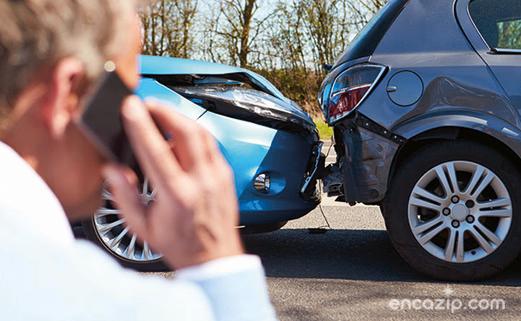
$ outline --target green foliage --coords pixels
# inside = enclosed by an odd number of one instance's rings
[[[498,24],[499,34],[499,38],[498,47],[506,49],[521,49],[521,20],[514,20],[516,21],[501,22]]]
[[[315,72],[305,68],[297,68],[293,69],[255,70],[268,79],[289,98],[297,103],[306,111],[314,117],[320,116],[321,114],[317,99],[317,94],[320,88],[323,75],[315,73]]]
[[[328,125],[323,119],[314,119],[315,123],[319,132],[320,137],[322,141],[328,141],[332,138],[333,134],[333,128]]]

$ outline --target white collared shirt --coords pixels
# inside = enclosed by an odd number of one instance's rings
[[[179,271],[175,280],[170,280],[142,275],[123,269],[106,254],[89,242],[75,240],[63,209],[55,195],[33,169],[8,146],[0,142],[0,320],[13,321],[24,321],[141,320],[146,321],[183,320],[261,320],[270,321],[276,318],[268,296],[264,273],[259,258],[245,255],[213,261],[203,265]]]

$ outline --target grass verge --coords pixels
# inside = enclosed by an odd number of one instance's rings
[[[333,135],[333,128],[328,125],[324,120],[320,119],[314,119],[314,121],[316,125],[319,132],[320,137],[322,141],[326,141],[330,140]]]

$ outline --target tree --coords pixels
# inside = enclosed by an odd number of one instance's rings
[[[305,14],[304,6],[302,5],[300,0],[294,0],[290,2],[286,0],[279,0],[276,8],[276,12],[270,24],[267,40],[268,44],[264,46],[265,50],[266,59],[263,59],[265,65],[269,65],[273,68],[305,69],[307,65],[308,47],[308,38],[306,33],[304,24]]]
[[[228,62],[243,67],[248,67],[252,65],[251,54],[255,53],[259,54],[259,45],[258,40],[263,33],[265,25],[274,13],[270,13],[262,17],[259,17],[259,8],[266,0],[221,0],[219,3],[219,15],[216,17],[217,21],[213,24],[215,35],[220,38],[220,43],[214,43],[213,49],[225,51],[228,56]]]
[[[352,19],[351,25],[356,28],[357,31],[360,31],[379,10],[384,7],[388,0],[352,0],[346,2],[351,13],[350,15]]]
[[[348,38],[350,31],[348,22],[349,20],[347,5],[348,2],[343,0],[303,0],[301,5],[305,6],[305,24],[310,40],[311,50],[315,63],[315,71],[320,73],[324,64],[332,63],[345,48],[348,43]]]
[[[193,44],[194,40],[193,29],[193,22],[197,12],[198,4],[198,0],[160,0],[151,3],[141,12],[141,16],[143,27],[144,53],[152,55],[167,55],[179,57],[189,57],[193,52]]]

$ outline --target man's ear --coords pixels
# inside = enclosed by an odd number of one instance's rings
[[[40,101],[40,115],[51,136],[56,138],[63,135],[67,127],[74,118],[79,108],[81,92],[81,87],[84,81],[85,75],[84,65],[79,60],[72,58],[65,58],[58,62],[50,72],[47,88]]]

